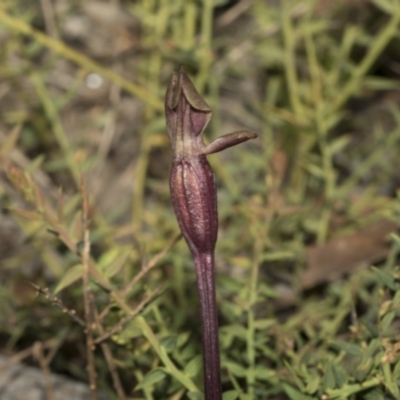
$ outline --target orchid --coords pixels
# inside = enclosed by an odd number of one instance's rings
[[[205,400],[221,400],[221,386],[218,335],[218,324],[215,289],[214,262],[214,253],[218,230],[217,200],[214,176],[205,155],[215,153],[245,141],[256,138],[257,134],[247,131],[238,131],[224,135],[207,145],[203,143],[202,135],[211,117],[211,109],[200,95],[182,67],[177,75],[173,75],[166,94],[165,108],[167,128],[173,151],[173,163],[170,181],[170,188],[173,206],[179,226],[193,256],[196,271],[201,311],[203,347]]]

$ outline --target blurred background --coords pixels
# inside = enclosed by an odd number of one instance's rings
[[[400,237],[396,234],[399,219],[400,91],[400,2],[396,0],[103,0],[1,0],[0,15],[0,355],[17,355],[30,365],[39,365],[33,351],[35,342],[51,353],[48,368],[87,383],[84,327],[73,317],[84,320],[82,249],[84,229],[82,221],[82,175],[88,190],[92,262],[99,275],[88,284],[99,320],[94,331],[95,338],[111,332],[105,341],[111,363],[100,345],[94,350],[97,384],[113,399],[202,399],[200,325],[194,269],[185,242],[177,239],[179,231],[171,206],[168,181],[172,157],[163,114],[165,89],[173,72],[182,64],[214,112],[205,134],[207,142],[229,132],[245,129],[260,133],[257,139],[208,158],[216,175],[220,226],[216,262],[224,400],[400,399],[399,270]],[[114,295],[119,292],[138,318],[125,321],[126,312]]]

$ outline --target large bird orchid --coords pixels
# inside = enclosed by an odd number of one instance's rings
[[[170,188],[173,206],[180,228],[192,254],[195,265],[201,310],[203,349],[205,400],[221,400],[221,387],[217,312],[215,290],[214,263],[214,253],[218,230],[217,202],[216,191],[213,173],[207,160],[206,155],[220,151],[245,141],[256,138],[257,134],[247,131],[240,131],[224,135],[207,145],[203,143],[202,135],[211,117],[211,109],[197,91],[182,67],[177,75],[173,75],[166,94],[165,108],[167,128],[173,151],[173,163],[170,181]]]

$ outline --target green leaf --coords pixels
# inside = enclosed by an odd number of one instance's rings
[[[388,0],[372,0],[372,1],[375,5],[378,8],[382,11],[390,15],[394,13],[394,3]]]
[[[396,292],[393,298],[392,302],[392,306],[394,309],[399,308],[400,304],[400,290]]]
[[[399,359],[396,364],[393,370],[393,379],[397,381],[400,379],[400,359]]]
[[[43,154],[41,154],[35,158],[28,166],[25,170],[25,172],[29,174],[33,174],[42,164],[45,159],[45,155]]]
[[[394,291],[398,290],[399,286],[395,281],[394,277],[390,274],[383,270],[375,267],[371,267],[372,270],[379,279],[389,288]]]
[[[248,339],[247,338],[247,331],[244,326],[237,324],[233,324],[224,327],[225,332],[232,334],[232,335],[244,340]]]
[[[83,268],[82,264],[77,264],[70,268],[69,268],[61,279],[54,291],[54,295],[55,294],[59,292],[72,284],[82,277],[83,272]]]
[[[256,320],[254,323],[254,328],[257,329],[264,330],[269,328],[277,323],[276,319],[272,319],[272,318],[270,319],[264,319]]]
[[[257,380],[267,381],[271,380],[271,378],[275,377],[276,374],[274,370],[266,368],[261,366],[257,366],[254,370],[254,374]]]
[[[331,365],[327,365],[325,371],[324,379],[323,380],[323,384],[324,390],[328,389],[332,389],[336,387],[335,377],[333,369]]]
[[[187,364],[186,365],[184,369],[184,373],[191,378],[197,376],[201,368],[202,364],[202,357],[201,355],[197,355]]]
[[[38,212],[34,211],[30,211],[22,209],[12,208],[11,208],[8,210],[26,219],[33,221],[39,221],[43,220],[43,218]]]
[[[376,91],[379,90],[395,90],[400,88],[400,82],[397,80],[388,79],[373,77],[369,77],[364,80],[363,84],[363,88]]]
[[[231,391],[224,392],[223,395],[222,399],[225,400],[236,400],[238,398],[239,394],[236,390],[229,390]]]
[[[129,255],[132,251],[130,248],[125,248],[117,246],[104,253],[96,264],[98,270],[104,274],[108,278],[112,277],[120,271],[123,267],[128,259]]]
[[[389,328],[393,320],[396,316],[396,311],[389,311],[382,319],[380,323],[380,328],[383,334]]]
[[[314,400],[314,397],[311,397],[302,393],[298,390],[291,386],[285,383],[282,385],[285,392],[289,397],[292,400]]]
[[[139,389],[151,386],[161,381],[166,377],[166,373],[162,370],[160,369],[156,369],[149,372],[137,386],[136,389]]]
[[[177,346],[178,348],[182,347],[186,343],[190,336],[190,332],[183,332],[179,334],[177,338]]]
[[[391,369],[391,367],[389,363],[383,363],[382,368],[384,380],[383,381],[384,384],[390,392],[391,392],[395,399],[399,399],[400,397],[400,392],[398,387],[398,383],[393,379],[393,375]]]
[[[314,394],[318,389],[320,384],[321,378],[317,375],[311,378],[311,379],[307,384],[306,389],[305,389],[307,393]]]
[[[374,388],[373,390],[366,394],[365,393],[364,399],[367,400],[385,400],[385,397],[383,392],[378,388]]]
[[[306,170],[312,175],[318,178],[323,178],[325,175],[325,173],[323,169],[319,166],[315,164],[310,163],[306,165]]]
[[[305,389],[305,387],[303,383],[299,377],[298,376],[293,367],[286,361],[285,360],[285,365],[288,370],[290,373],[297,386],[302,390],[304,391]]]
[[[171,335],[161,339],[160,342],[161,346],[164,347],[167,352],[168,353],[173,352],[171,351],[175,350],[177,343],[177,337],[173,335]]]
[[[137,337],[141,337],[143,334],[142,330],[138,327],[135,321],[136,320],[134,320],[127,323],[120,332],[113,336],[113,339],[118,343],[122,344],[126,343],[132,339]]]
[[[237,363],[229,361],[225,361],[224,364],[224,365],[234,376],[241,377],[245,377],[246,373],[245,369]]]
[[[104,270],[104,274],[107,278],[111,278],[112,277],[121,271],[121,270],[125,265],[128,258],[128,256],[126,255],[121,255],[117,258],[107,266]]]
[[[329,146],[329,150],[331,155],[333,155],[338,152],[342,151],[347,145],[350,141],[351,140],[351,136],[349,135],[344,135],[332,141]]]
[[[357,368],[355,372],[353,372],[353,377],[355,381],[361,383],[366,380],[367,377],[373,366],[373,360],[372,358],[368,358],[364,360],[363,360]]]
[[[259,287],[258,291],[260,295],[265,297],[268,298],[278,298],[279,296],[275,289],[267,285],[259,285]],[[281,251],[283,252],[279,252],[269,253],[266,257],[266,258],[270,256],[278,256],[274,259],[277,259],[280,255],[280,259],[288,259],[293,258],[293,254],[289,252]]]
[[[400,236],[394,233],[393,232],[390,236],[390,238],[396,246],[399,250],[400,248]]]
[[[335,347],[340,350],[342,350],[349,354],[356,355],[362,355],[362,349],[357,345],[345,342],[339,341],[335,341],[331,344]]]
[[[345,385],[339,389],[328,390],[327,393],[330,399],[348,399],[352,394],[360,392],[365,390],[371,387],[378,386],[380,383],[380,377],[375,377],[368,380],[361,383],[362,384],[357,384]]]
[[[203,400],[203,398],[201,394],[197,392],[188,392],[187,395],[189,398],[189,399],[194,400]]]
[[[347,375],[346,371],[342,368],[342,366],[337,364],[333,364],[332,367],[333,368],[333,372],[335,375],[336,384],[339,388],[343,386],[347,381]]]
[[[79,193],[72,196],[68,199],[66,201],[64,205],[64,213],[66,216],[71,214],[76,208],[81,201],[81,194]]]
[[[221,329],[220,332],[220,345],[222,349],[228,349],[231,347],[234,337],[232,333],[223,329]]]

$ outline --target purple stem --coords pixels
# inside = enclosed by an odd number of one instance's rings
[[[205,400],[221,400],[221,388],[220,365],[219,350],[218,327],[218,322],[216,302],[214,265],[214,254],[203,253],[194,257],[200,302],[202,326],[203,356],[204,380]]]

